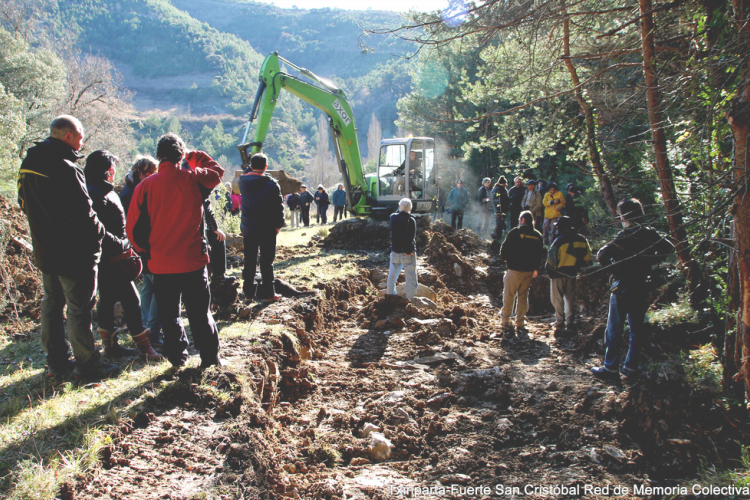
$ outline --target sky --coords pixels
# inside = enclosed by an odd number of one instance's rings
[[[413,8],[414,10],[425,11],[440,10],[446,8],[449,0],[336,0],[259,0],[265,3],[271,3],[280,7],[287,8],[295,6],[301,9],[311,9],[328,7],[355,10],[365,10],[369,8],[376,10],[387,10],[399,12]]]

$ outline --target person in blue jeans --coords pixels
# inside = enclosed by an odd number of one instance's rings
[[[399,210],[390,216],[391,238],[391,251],[389,271],[387,282],[386,293],[390,295],[396,295],[396,282],[403,268],[406,282],[406,298],[411,299],[415,297],[418,289],[416,247],[416,220],[410,213],[412,209],[411,199],[405,198],[399,201]]]
[[[451,204],[451,226],[455,229],[462,229],[464,211],[470,200],[470,196],[467,190],[463,186],[462,180],[459,179],[456,184],[456,187],[451,190],[447,198],[447,202]]]
[[[639,375],[640,349],[644,335],[644,319],[648,307],[647,296],[647,279],[651,271],[651,266],[663,260],[673,253],[675,249],[672,243],[652,228],[645,226],[643,207],[638,199],[628,199],[619,203],[617,209],[622,222],[623,228],[614,239],[600,250],[597,257],[603,268],[609,270],[613,276],[609,306],[609,313],[605,335],[605,353],[604,366],[592,368],[593,375],[602,378],[619,378],[620,372],[627,378]],[[629,347],[621,366],[623,330],[627,318],[630,331],[629,336]]]

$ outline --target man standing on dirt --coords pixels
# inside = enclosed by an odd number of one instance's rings
[[[511,318],[515,300],[517,295],[516,318],[516,328],[519,333],[525,332],[525,316],[528,309],[528,294],[533,278],[537,277],[539,270],[544,263],[545,252],[541,234],[534,227],[534,218],[530,211],[523,211],[519,217],[519,226],[509,232],[500,250],[500,258],[506,262],[508,269],[504,275],[503,304],[501,313],[502,329],[511,337],[513,333]]]
[[[386,293],[390,295],[396,295],[396,283],[402,268],[404,269],[406,294],[407,299],[415,298],[418,288],[416,251],[416,219],[411,215],[412,203],[410,199],[404,198],[399,201],[399,210],[390,216],[391,238],[391,250],[389,272],[387,280]]]
[[[522,201],[526,191],[522,185],[522,181],[520,177],[516,177],[514,180],[514,186],[507,192],[510,200],[510,223],[511,229],[517,227],[520,214],[522,210]]]
[[[465,207],[470,202],[470,196],[467,190],[463,186],[462,180],[459,179],[456,184],[456,187],[451,190],[447,198],[447,202],[451,204],[451,226],[457,230],[462,229],[462,225]]]
[[[599,263],[613,275],[608,318],[605,336],[605,350],[604,366],[590,369],[594,375],[601,378],[619,378],[620,371],[627,379],[639,375],[639,352],[644,333],[643,328],[644,320],[648,305],[647,299],[648,293],[647,279],[651,271],[651,266],[665,259],[675,251],[673,244],[654,229],[646,226],[643,208],[638,199],[626,199],[618,204],[617,210],[622,222],[623,230],[616,235],[613,241],[602,247],[597,256]],[[622,335],[626,316],[630,331],[628,351],[620,368]]]
[[[251,170],[240,177],[239,186],[242,197],[242,219],[241,230],[243,235],[245,260],[243,272],[245,300],[252,300],[256,297],[267,303],[281,300],[281,295],[275,294],[273,262],[275,258],[277,236],[284,224],[284,205],[279,184],[270,176],[265,174],[268,165],[266,156],[260,152],[251,157],[250,164]],[[259,251],[261,280],[260,286],[256,286],[255,277]]]
[[[338,218],[341,220],[343,220],[345,216],[345,209],[347,201],[346,198],[346,192],[342,183],[339,183],[336,190],[334,192],[331,197],[331,201],[334,207],[334,213],[333,222],[336,223]]]
[[[501,175],[491,193],[492,203],[494,205],[495,221],[495,228],[492,234],[492,238],[495,240],[500,241],[504,232],[506,231],[506,225],[505,223],[506,215],[509,209],[510,202],[507,189],[507,179]]]
[[[536,227],[541,227],[543,223],[543,214],[544,210],[543,201],[543,196],[536,191],[537,180],[529,180],[526,185],[527,186],[527,190],[522,200],[522,206],[523,210],[530,210],[534,216]]]
[[[101,243],[106,231],[92,208],[83,172],[75,163],[82,156],[78,154],[84,140],[84,130],[80,121],[73,116],[63,115],[54,119],[50,126],[50,136],[29,149],[20,169],[18,183],[18,202],[28,219],[33,246],[35,264],[41,270],[44,294],[41,306],[42,347],[47,357],[49,377],[65,378],[72,372],[77,379],[102,379],[118,373],[118,365],[103,363],[94,342],[91,316],[97,284],[97,268],[101,255]],[[67,304],[67,332],[70,345],[66,342],[63,311]],[[71,360],[71,346],[75,361]]]
[[[209,262],[208,247],[204,230],[204,195],[220,184],[224,169],[205,152],[187,150],[185,143],[174,132],[159,137],[156,154],[159,165],[157,173],[148,177],[137,186],[132,199],[127,220],[127,234],[137,253],[148,255],[148,268],[154,276],[154,293],[164,337],[164,353],[175,370],[187,363],[189,342],[181,319],[181,302],[185,305],[195,346],[200,351],[201,369],[220,364],[218,331],[210,309],[211,300],[207,267]]]
[[[574,331],[575,311],[575,292],[577,275],[581,268],[589,263],[591,259],[591,250],[587,239],[576,232],[571,218],[564,216],[557,221],[557,232],[560,236],[555,239],[548,253],[547,264],[547,269],[551,284],[551,299],[555,312],[556,317],[554,333],[556,337],[566,330],[570,333]]]
[[[489,231],[490,219],[494,211],[494,205],[492,202],[492,197],[491,178],[484,178],[477,194],[477,200],[479,207],[479,223],[477,229],[477,233],[480,235]]]
[[[300,193],[299,197],[300,203],[300,209],[302,220],[304,227],[309,227],[310,222],[309,217],[310,210],[311,204],[314,200],[314,197],[307,190],[307,186],[303,184],[300,189]]]

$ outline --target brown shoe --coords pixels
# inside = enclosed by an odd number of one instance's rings
[[[99,327],[98,332],[102,339],[103,355],[109,358],[118,358],[135,356],[137,352],[133,349],[126,348],[119,345],[118,342],[117,333],[112,333]]]
[[[140,356],[144,357],[148,360],[161,361],[165,359],[163,355],[154,350],[149,339],[150,329],[146,329],[139,334],[131,336],[136,344]]]

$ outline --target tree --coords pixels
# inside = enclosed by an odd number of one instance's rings
[[[318,130],[316,136],[317,141],[316,145],[315,154],[305,169],[305,174],[308,184],[321,185],[328,187],[332,186],[339,178],[340,174],[337,168],[335,159],[329,148],[329,131],[327,117],[321,113],[317,124]]]
[[[380,123],[374,113],[372,113],[367,135],[367,145],[368,153],[366,163],[377,157],[377,156],[382,138],[382,131]]]

